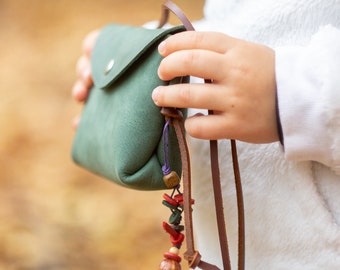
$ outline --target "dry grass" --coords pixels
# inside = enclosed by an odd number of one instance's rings
[[[167,218],[168,212],[161,205],[161,192],[140,192],[123,189],[93,175],[75,166],[70,159],[70,149],[73,137],[70,121],[82,108],[71,99],[70,89],[75,78],[74,66],[80,51],[80,45],[84,35],[89,31],[112,21],[138,25],[150,20],[158,19],[161,1],[151,0],[138,1],[102,0],[93,1],[87,0],[58,1],[46,0],[1,0],[0,5],[0,183],[0,269],[32,270],[77,269],[157,269],[158,262],[162,259],[162,254],[169,246],[168,238],[161,229],[161,221]],[[183,1],[178,2],[193,20],[201,17],[202,1]]]

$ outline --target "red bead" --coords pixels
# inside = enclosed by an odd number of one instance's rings
[[[164,252],[164,256],[166,259],[173,260],[179,262],[181,262],[181,257],[178,255],[170,252],[166,252],[165,254]]]
[[[177,238],[180,233],[181,232],[178,232],[172,227],[167,223],[165,222],[163,222],[163,229],[173,237]]]
[[[184,234],[180,233],[175,237],[171,235],[170,238],[171,243],[175,246],[179,246],[183,243],[185,236],[184,238]]]
[[[178,194],[174,196],[174,200],[178,203],[177,204],[183,205],[183,199],[184,201],[183,196],[183,194]]]
[[[168,223],[164,222],[163,223],[163,227],[166,232],[169,233],[170,237],[170,239],[171,243],[175,246],[180,246],[184,240],[184,234],[178,232],[171,227]]]
[[[175,207],[179,206],[178,205],[178,202],[167,194],[163,194],[163,197],[165,201],[166,201],[171,205]]]

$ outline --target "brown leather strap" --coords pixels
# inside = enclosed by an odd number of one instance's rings
[[[213,265],[202,260],[199,252],[194,249],[194,244],[191,200],[191,172],[190,157],[185,135],[183,124],[183,117],[178,110],[171,108],[162,108],[162,114],[173,119],[172,123],[174,127],[178,141],[181,155],[184,204],[185,222],[185,230],[187,242],[187,250],[184,255],[191,269],[198,267],[204,270],[220,270],[217,266]],[[225,228],[226,228],[224,219],[223,208],[223,202],[218,163],[218,150],[217,141],[210,141],[211,155],[211,161],[212,173],[217,221],[219,227],[219,233],[223,262],[223,270],[231,269],[227,242]],[[244,269],[244,226],[243,203],[242,189],[238,164],[236,145],[236,141],[232,140],[231,141],[232,154],[235,178],[235,182],[237,193],[237,198],[239,211],[239,255],[238,268],[239,270]]]
[[[231,140],[231,146],[233,165],[235,183],[237,200],[238,214],[238,234],[239,232],[238,241],[238,269],[240,270],[244,270],[245,268],[245,227],[244,206],[242,186],[239,167],[238,160],[236,141],[235,140]]]
[[[187,164],[181,164],[186,165],[182,169],[183,173],[182,175],[183,179],[183,183],[184,211],[184,217],[185,229],[186,241],[187,249],[183,257],[189,262],[190,269],[194,269],[197,267],[204,270],[219,270],[218,267],[202,260],[199,252],[195,250],[194,244],[193,229],[193,224],[191,202],[191,177],[190,170],[191,172],[190,163],[190,159],[184,132],[183,124],[179,122],[175,121],[174,126],[176,134],[179,140],[180,149],[181,155],[184,160]],[[185,147],[186,152],[182,151]]]
[[[215,203],[215,208],[217,223],[219,238],[221,254],[222,255],[223,269],[231,269],[231,265],[229,252],[225,221],[224,214],[223,201],[223,197],[220,179],[220,174],[218,158],[218,146],[216,140],[210,140],[210,148],[211,168],[213,187]]]
[[[220,269],[216,266],[201,260],[201,255],[195,250],[194,245],[192,214],[191,199],[192,199],[191,192],[191,174],[190,157],[185,135],[183,124],[183,118],[181,114],[178,110],[171,108],[162,108],[161,113],[167,117],[172,117],[172,124],[174,127],[178,142],[180,150],[182,166],[182,183],[183,187],[184,211],[184,219],[186,240],[187,250],[184,255],[184,258],[189,262],[189,266],[192,270],[198,267],[204,270],[218,270]]]
[[[162,13],[158,28],[160,28],[164,26],[168,21],[169,19],[169,15],[170,11],[175,14],[182,23],[188,32],[189,31],[193,31],[195,30],[192,24],[182,10],[175,4],[171,1],[165,1],[162,6]]]
[[[217,270],[220,268],[201,260],[201,256],[194,246],[191,200],[191,177],[190,158],[185,137],[184,129],[182,123],[182,118],[175,117],[173,122],[178,140],[180,149],[182,162],[184,206],[186,238],[187,250],[184,255],[188,262],[191,269],[198,267],[204,270]],[[223,198],[220,179],[220,175],[218,157],[218,150],[217,141],[210,141],[210,147],[211,165],[217,222],[223,265],[223,270],[231,270],[231,266],[229,252],[223,206]],[[236,142],[231,140],[232,155],[237,199],[239,232],[238,259],[238,270],[244,270],[245,260],[245,238],[244,211],[242,187],[239,170],[236,146]],[[168,20],[169,16],[169,11],[172,11],[181,21],[187,30],[194,30],[194,28],[183,12],[171,1],[166,1],[163,5],[162,17],[160,21],[159,27],[164,26]],[[210,83],[210,80],[205,80],[206,83]],[[210,110],[208,114],[214,114]],[[161,110],[166,110],[166,107]]]
[[[223,206],[223,196],[221,187],[218,154],[218,145],[216,140],[210,140],[210,149],[211,167],[213,184],[215,203],[215,207],[219,237],[221,249],[223,265],[224,269],[231,269],[230,257],[229,252]],[[245,227],[244,212],[243,193],[238,161],[236,142],[235,140],[230,140],[231,144],[232,158],[234,175],[236,191],[238,214],[238,230],[239,234],[238,238],[238,270],[244,270],[245,266]],[[205,83],[211,83],[210,80],[205,80]],[[207,112],[212,116],[213,111]]]

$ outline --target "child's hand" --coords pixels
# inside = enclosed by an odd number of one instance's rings
[[[83,54],[78,60],[76,67],[77,76],[78,78],[74,84],[72,90],[73,97],[78,101],[81,102],[85,101],[88,95],[90,89],[93,83],[92,78],[90,58],[94,45],[99,33],[99,30],[96,30],[89,33],[85,38],[83,42],[83,49],[82,47]],[[80,117],[76,117],[73,122],[73,126],[76,128],[78,126],[79,118]]]
[[[214,115],[208,116],[199,114],[188,118],[185,124],[186,130],[191,136],[203,139],[213,139],[230,138],[255,143],[266,143],[278,141],[275,105],[276,84],[275,77],[275,55],[273,50],[264,46],[233,38],[220,33],[206,32],[184,32],[170,37],[164,42],[160,44],[159,49],[160,54],[165,57],[161,63],[158,72],[160,79],[169,80],[175,77],[189,75],[212,80],[213,84],[186,84],[157,87],[154,91],[152,97],[156,105],[167,107],[190,108],[208,109],[214,111]]]

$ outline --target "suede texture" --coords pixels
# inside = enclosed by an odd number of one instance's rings
[[[189,78],[177,78],[169,82],[162,81],[158,78],[157,71],[159,64],[162,59],[157,50],[158,44],[170,35],[184,30],[183,26],[166,29],[148,29],[123,25],[111,24],[102,29],[92,54],[92,70],[94,85],[84,107],[74,141],[72,151],[72,158],[78,164],[94,173],[126,187],[141,190],[151,190],[166,189],[163,179],[162,165],[164,165],[163,132],[165,120],[158,107],[152,101],[151,94],[154,88],[160,85],[188,82]],[[177,139],[172,127],[170,127],[169,149],[170,167],[181,176],[181,162]]]

